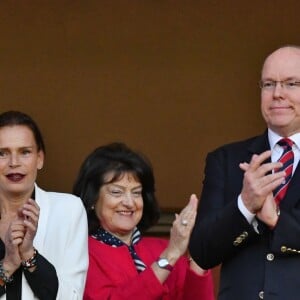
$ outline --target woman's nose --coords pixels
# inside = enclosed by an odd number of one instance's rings
[[[17,154],[11,154],[10,157],[9,165],[12,167],[15,167],[19,165],[20,164],[19,157]]]
[[[133,197],[131,193],[125,193],[123,197],[123,201],[124,205],[131,206],[133,206],[134,202],[134,201]]]

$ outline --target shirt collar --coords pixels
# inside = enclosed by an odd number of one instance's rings
[[[279,135],[273,131],[269,128],[268,129],[268,137],[271,150],[272,150],[278,146],[277,143],[279,140],[283,138],[283,137]],[[300,149],[300,133],[296,133],[292,135],[288,137],[288,138],[292,140],[297,148]]]

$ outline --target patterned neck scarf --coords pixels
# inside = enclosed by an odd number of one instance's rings
[[[137,227],[135,228],[131,238],[131,243],[129,246],[119,239],[110,233],[103,229],[103,228],[99,227],[95,233],[91,235],[93,238],[104,243],[114,247],[119,247],[124,245],[128,248],[137,270],[139,273],[145,270],[146,266],[137,254],[134,248],[134,246],[141,238],[141,234]]]

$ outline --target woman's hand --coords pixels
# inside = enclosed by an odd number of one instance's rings
[[[197,197],[195,195],[191,195],[189,202],[185,208],[181,211],[179,215],[175,214],[175,220],[171,229],[169,243],[167,247],[160,255],[161,258],[166,258],[171,266],[175,265],[178,259],[187,252],[188,245],[191,233],[194,226],[196,217],[198,201]],[[152,265],[153,271],[160,282],[164,282],[169,275],[170,271],[163,269],[159,268],[155,261]],[[200,272],[195,266],[195,272],[202,275],[205,271],[201,269]]]
[[[173,264],[177,261],[179,257],[186,253],[191,233],[194,226],[197,212],[198,199],[194,194],[190,196],[189,204],[188,202],[187,206],[179,213],[181,214],[175,216],[175,220],[171,229],[170,236],[169,244],[167,248],[164,253],[166,258]]]
[[[23,239],[19,246],[20,255],[22,259],[22,260],[26,260],[33,256],[34,251],[33,244],[33,240],[36,234],[38,225],[39,215],[40,210],[38,204],[32,199],[30,199],[21,207],[20,212],[20,216],[22,216],[25,230]]]
[[[10,223],[10,224],[4,238],[5,250],[5,256],[3,260],[3,267],[10,275],[11,276],[19,267],[21,263],[21,257],[19,251],[19,246],[22,242],[24,237],[25,228],[22,220],[18,218]]]

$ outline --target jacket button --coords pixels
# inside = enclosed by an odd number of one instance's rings
[[[248,235],[249,234],[245,231],[239,236],[243,239],[245,239]]]
[[[281,252],[286,252],[287,251],[287,247],[286,246],[282,246],[281,248]]]
[[[259,297],[259,299],[264,299],[264,291],[260,291],[258,295]]]
[[[268,253],[266,257],[268,261],[273,261],[274,259],[274,254],[270,253],[269,254]]]
[[[239,245],[242,241],[242,238],[241,237],[237,237],[236,240]]]

